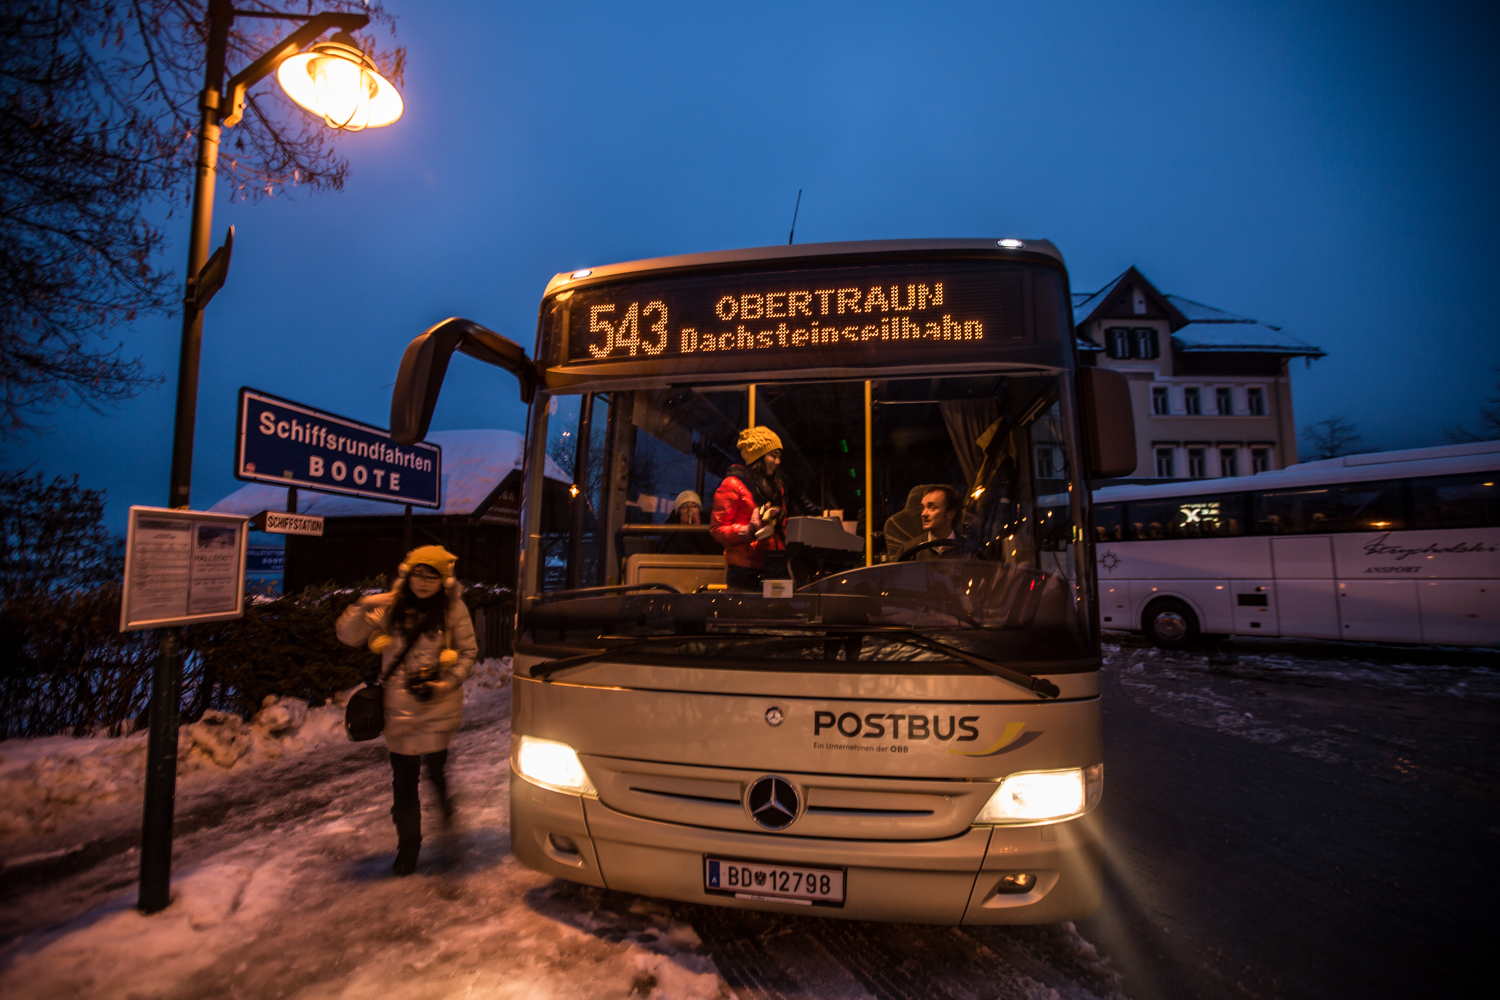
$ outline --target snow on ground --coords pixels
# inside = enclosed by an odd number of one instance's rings
[[[1245,697],[1246,684],[1262,684],[1285,689],[1364,689],[1403,698],[1450,699],[1486,704],[1500,703],[1500,660],[1471,666],[1420,662],[1445,653],[1444,647],[1421,647],[1405,662],[1400,647],[1364,647],[1345,644],[1317,644],[1316,655],[1308,655],[1307,643],[1289,645],[1258,641],[1237,641],[1226,654],[1222,649],[1167,651],[1124,642],[1103,644],[1104,663],[1134,698],[1165,718],[1280,748],[1327,763],[1344,763],[1352,750],[1351,735],[1340,726],[1301,725],[1279,712],[1276,718],[1258,717]],[[1450,650],[1457,660],[1475,661],[1474,650]]]
[[[135,888],[129,881],[44,930],[23,930],[0,950],[0,995],[32,998],[152,998],[227,997],[368,998],[399,1000],[461,996],[577,998],[642,997],[717,1000],[731,996],[693,931],[658,903],[637,898],[609,912],[588,895],[519,866],[508,850],[509,692],[480,682],[466,705],[466,724],[453,744],[452,776],[460,806],[460,829],[449,839],[437,833],[430,801],[422,862],[417,876],[396,880],[389,873],[395,840],[385,757],[347,743],[305,747],[301,762],[270,759],[233,768],[229,775],[260,782],[261,792],[240,821],[178,837],[171,907],[148,917],[134,910]],[[45,897],[41,890],[5,901],[10,926],[47,923],[24,913]],[[127,880],[134,860],[126,856],[118,866]],[[369,761],[351,769],[339,763]]]
[[[466,687],[465,723],[452,745],[450,775],[459,804],[459,830],[441,835],[429,798],[422,861],[413,878],[394,879],[389,767],[383,745],[324,738],[315,718],[304,742],[289,737],[265,744],[271,718],[237,724],[221,720],[191,738],[201,765],[182,784],[178,799],[172,906],[150,917],[135,910],[139,800],[126,797],[58,812],[54,830],[0,840],[0,996],[45,1000],[184,1000],[197,997],[418,1000],[457,997],[683,1000],[864,1000],[942,996],[960,1000],[1083,1000],[1118,995],[1118,975],[1070,925],[1036,928],[959,928],[869,924],[667,903],[553,880],[522,867],[509,852],[509,664],[493,664]],[[80,760],[78,747],[36,741],[12,775],[44,761]],[[300,734],[316,711],[286,705],[281,734]]]
[[[0,741],[0,838],[50,833],[60,825],[98,812],[102,807],[122,803],[139,805],[142,797],[147,734],[143,731],[122,738],[75,738],[62,736]],[[341,693],[333,703],[311,708],[300,699],[269,696],[249,723],[230,713],[209,710],[200,720],[179,729],[179,786],[194,786],[223,779],[231,770],[265,765],[287,754],[346,739],[342,726],[344,707],[354,689]],[[495,688],[505,683],[510,667],[508,657],[478,664],[468,690]]]

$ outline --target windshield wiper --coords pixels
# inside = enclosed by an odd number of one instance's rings
[[[1043,698],[1058,698],[1061,693],[1060,688],[1047,679],[1031,675],[987,658],[978,656],[903,627],[895,626],[832,626],[816,624],[780,623],[774,627],[807,631],[821,631],[831,638],[869,635],[952,656],[994,675],[1024,688]]]
[[[610,593],[623,593],[647,590],[661,590],[675,595],[682,593],[676,588],[666,583],[642,583],[640,584],[596,586],[546,592],[538,596],[537,603],[545,603],[552,600],[584,596],[604,595]]]
[[[1060,688],[1047,679],[1031,675],[983,657],[976,656],[965,651],[914,632],[904,634],[880,633],[880,637],[890,639],[933,652],[940,652],[954,657],[1022,687],[1043,698],[1058,698],[1061,693]]]
[[[633,650],[655,643],[681,644],[706,641],[728,642],[749,639],[781,639],[785,636],[758,636],[739,634],[725,634],[721,635],[699,634],[695,635],[672,635],[650,636],[609,648],[597,649],[573,656],[537,664],[530,670],[530,676],[545,681],[557,672],[585,665],[615,654]]]

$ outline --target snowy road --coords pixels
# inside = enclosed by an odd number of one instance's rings
[[[1125,642],[1108,650],[1106,721],[1108,787],[1102,814],[1110,850],[1106,907],[1082,927],[952,928],[851,923],[662,903],[553,881],[520,867],[508,853],[508,689],[476,692],[453,754],[465,830],[447,850],[430,838],[418,877],[390,878],[389,774],[381,745],[336,743],[185,781],[180,794],[174,906],[149,919],[133,911],[138,802],[120,801],[40,835],[0,839],[0,994],[29,997],[437,997],[972,998],[1391,995],[1382,984],[1462,982],[1453,967],[1477,946],[1478,920],[1464,911],[1490,890],[1497,833],[1495,723],[1500,717],[1500,674],[1474,653],[1242,643],[1215,653],[1162,655]]]
[[[0,844],[0,994],[32,998],[371,997],[389,998],[508,997],[804,998],[950,997],[956,1000],[1109,996],[1115,981],[1092,947],[1066,926],[1019,930],[904,927],[787,918],[668,904],[556,882],[520,867],[509,854],[508,802],[509,688],[473,698],[452,756],[464,830],[448,850],[430,837],[418,876],[400,881],[388,875],[394,837],[389,818],[389,772],[381,744],[330,744],[268,764],[185,784],[179,799],[173,907],[149,919],[133,911],[138,804],[124,803],[40,837]]]

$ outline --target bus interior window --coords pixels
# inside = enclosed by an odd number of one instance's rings
[[[872,465],[866,478],[864,381],[688,385],[554,398],[548,406],[547,453],[562,496],[545,508],[541,531],[544,590],[620,583],[630,555],[664,552],[664,541],[646,531],[623,532],[624,526],[666,523],[682,491],[699,492],[704,523],[711,518],[716,488],[741,459],[738,436],[750,422],[753,392],[754,423],[774,431],[782,442],[781,474],[789,517],[834,513],[863,540],[867,489],[872,493],[874,563],[895,557],[919,535],[923,487],[947,485],[961,501],[959,532],[972,556],[1071,575],[1072,517],[1067,511],[1070,477],[1055,376],[993,375],[881,380],[870,383]],[[800,583],[864,564],[863,552],[841,555],[831,550],[793,570]],[[890,552],[883,534],[888,520],[912,521]]]
[[[1262,492],[1254,495],[1255,517],[1258,532],[1268,534],[1330,533],[1401,530],[1405,525],[1400,480],[1391,480]]]
[[[1093,507],[1096,542],[1116,542],[1122,540],[1122,504],[1097,504]]]
[[[1413,520],[1412,528],[1463,528],[1500,526],[1500,488],[1497,484],[1497,473],[1492,471],[1410,479]]]

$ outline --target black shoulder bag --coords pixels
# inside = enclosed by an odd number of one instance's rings
[[[361,689],[355,691],[347,703],[344,724],[349,739],[356,742],[372,740],[381,735],[384,727],[383,682],[390,675],[388,670]],[[400,663],[399,659],[392,669]]]

